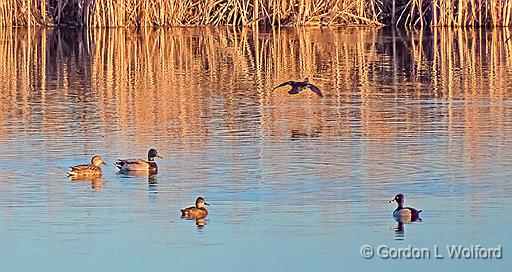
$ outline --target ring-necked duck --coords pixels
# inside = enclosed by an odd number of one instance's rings
[[[404,199],[404,198],[403,194],[398,194],[393,198],[395,199],[390,200],[389,203],[396,202],[399,206],[394,210],[393,215],[396,219],[401,221],[403,222],[412,221],[417,221],[417,220],[421,221],[420,214],[423,210],[418,210],[414,208],[408,207],[403,207]]]

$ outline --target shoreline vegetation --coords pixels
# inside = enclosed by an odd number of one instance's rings
[[[0,2],[0,26],[72,26],[96,28],[117,27],[155,27],[178,26],[221,25],[264,27],[299,25],[328,26],[341,25],[350,26],[369,25],[373,26],[392,25],[415,27],[440,26],[461,27],[495,27],[512,26],[512,0],[506,0],[336,0],[168,0],[5,0]]]

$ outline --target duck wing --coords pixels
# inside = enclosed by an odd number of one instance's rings
[[[76,166],[71,166],[71,171],[94,171],[98,169],[100,167],[93,165],[78,165]]]
[[[148,170],[149,168],[149,164],[147,161],[140,159],[120,159],[116,161],[115,165],[121,170],[133,171],[134,170]]]
[[[318,96],[323,97],[323,95],[320,90],[319,88],[314,85],[310,83],[305,86],[305,87],[309,88],[312,91],[318,95]]]
[[[71,170],[67,171],[68,175],[73,177],[74,176],[82,176],[97,175],[101,175],[102,171],[100,167],[99,166],[91,165],[79,165],[75,166],[70,166]]]

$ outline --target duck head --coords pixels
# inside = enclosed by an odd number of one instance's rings
[[[209,206],[208,202],[207,204],[204,198],[202,197],[198,197],[196,200],[195,206],[198,208],[204,208],[206,204],[208,206]]]
[[[158,154],[157,150],[152,148],[148,152],[148,161],[154,161],[155,156],[156,157],[162,159],[164,158]]]
[[[404,197],[403,194],[398,194],[393,198],[395,199],[390,200],[389,203],[393,203],[394,202],[398,203],[399,206],[402,206],[404,201]]]
[[[91,163],[92,165],[99,166],[100,164],[107,165],[100,156],[94,156],[93,158],[92,156]]]

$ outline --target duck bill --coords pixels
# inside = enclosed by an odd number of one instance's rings
[[[101,164],[107,166],[108,164],[103,161],[102,160]]]
[[[155,157],[162,159],[163,159],[163,157],[157,154]]]
[[[394,199],[393,199],[389,201],[389,203],[393,203],[397,201]]]
[[[204,205],[209,206],[210,206],[210,204],[205,202]]]

